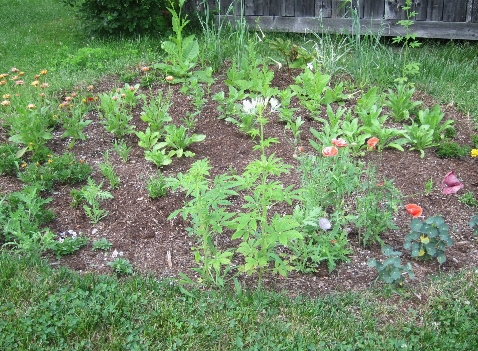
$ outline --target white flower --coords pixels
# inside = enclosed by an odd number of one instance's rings
[[[269,102],[271,107],[271,112],[277,112],[279,107],[280,107],[280,104],[278,100],[274,98],[270,98]]]
[[[312,62],[308,62],[307,64],[307,68],[312,71],[313,71],[313,69],[314,67]]]
[[[256,107],[255,101],[247,100],[243,100],[243,108],[245,113],[250,114],[255,113]]]

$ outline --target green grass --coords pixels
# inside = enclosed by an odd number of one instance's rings
[[[81,275],[63,268],[53,269],[40,258],[19,256],[3,250],[0,254],[0,350],[60,350],[71,349],[94,350],[368,350],[469,350],[478,349],[476,334],[478,327],[478,271],[471,270],[438,277],[413,288],[407,287],[396,290],[381,286],[359,293],[338,293],[313,299],[305,297],[290,298],[280,293],[259,291],[249,292],[229,289],[205,291],[189,287],[188,292],[174,282],[139,276],[120,278],[90,274]],[[111,39],[93,39],[82,36],[71,11],[56,0],[0,0],[3,13],[0,32],[5,34],[0,39],[0,73],[6,73],[14,66],[30,74],[46,68],[51,72],[51,89],[63,90],[81,84],[93,84],[105,74],[125,75],[131,67],[161,61],[161,38]],[[446,103],[454,101],[460,109],[477,118],[478,45],[474,43],[424,41],[423,48],[412,50],[411,59],[421,63],[421,72],[415,79],[416,85]],[[325,37],[323,54],[334,56],[333,43],[344,49],[346,44],[352,51],[332,66],[354,74],[362,85],[376,84],[383,88],[389,87],[400,72],[400,49],[369,38],[362,39],[360,62],[354,61],[354,40],[345,43],[342,37]],[[220,56],[202,54],[201,62],[220,61],[237,57],[238,46],[232,41],[221,48]],[[310,49],[316,37],[293,34],[278,34]],[[266,42],[256,42],[257,53],[266,56],[271,55]],[[255,36],[242,33],[236,42],[254,40]],[[223,39],[233,38],[227,27],[221,32]]]
[[[396,292],[389,289],[371,290],[360,293],[339,293],[315,299],[301,297],[293,299],[278,293],[264,292],[183,290],[171,281],[159,281],[149,277],[134,277],[122,279],[91,274],[80,275],[63,268],[54,270],[39,259],[18,257],[4,253],[0,257],[0,349],[43,350],[70,349],[118,350],[122,349],[145,350],[277,350],[468,350],[477,349],[478,343],[475,332],[478,327],[478,297],[476,291],[478,272],[462,272],[456,275],[444,276],[413,290],[404,288]]]

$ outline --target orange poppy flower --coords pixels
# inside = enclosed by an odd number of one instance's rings
[[[347,146],[347,142],[343,139],[341,138],[337,138],[339,139],[332,139],[332,144],[335,146],[340,148],[341,147],[345,147]]]
[[[334,146],[330,146],[322,149],[322,154],[327,157],[332,157],[338,154],[338,149]]]
[[[405,206],[406,211],[415,218],[420,217],[422,214],[422,208],[419,206],[415,204],[409,204]]]
[[[374,149],[376,145],[379,141],[379,139],[375,137],[370,138],[367,142],[368,148],[369,149]]]

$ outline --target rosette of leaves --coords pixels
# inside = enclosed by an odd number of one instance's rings
[[[415,218],[411,221],[410,228],[413,231],[405,236],[404,248],[410,251],[412,257],[425,259],[436,258],[440,264],[446,262],[445,249],[453,244],[453,240],[449,234],[449,227],[441,216],[428,217],[423,223],[419,218]]]
[[[203,134],[194,134],[190,136],[188,135],[187,130],[184,126],[177,126],[173,124],[165,125],[165,141],[157,144],[153,149],[162,149],[166,147],[172,149],[169,153],[169,157],[175,156],[179,158],[183,156],[192,157],[196,154],[190,151],[186,151],[184,150],[194,143],[203,141],[207,136]]]
[[[392,247],[388,245],[382,245],[382,254],[387,257],[382,263],[373,258],[368,261],[368,265],[372,267],[376,267],[378,273],[381,280],[388,284],[396,283],[400,283],[403,281],[404,273],[409,275],[412,280],[414,278],[414,274],[410,263],[407,263],[405,266],[401,264],[401,257],[402,253],[398,251],[394,251]]]

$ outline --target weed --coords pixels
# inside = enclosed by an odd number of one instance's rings
[[[388,284],[401,284],[404,278],[404,274],[408,274],[411,279],[413,279],[414,275],[411,264],[408,262],[406,266],[402,265],[400,257],[402,253],[398,251],[394,251],[392,247],[388,245],[382,245],[382,254],[387,257],[386,261],[380,262],[373,258],[368,261],[368,265],[372,267],[376,267],[379,274],[379,278],[383,281]]]
[[[167,194],[167,187],[165,178],[159,170],[157,174],[155,177],[150,177],[146,184],[146,187],[148,191],[149,196],[153,199],[160,197],[166,196]]]
[[[93,241],[92,245],[92,249],[95,250],[101,250],[105,251],[109,250],[112,246],[112,242],[111,244],[106,238],[101,238],[101,239]]]
[[[72,237],[61,238],[55,242],[54,240],[54,245],[51,246],[51,249],[58,259],[63,256],[72,254],[79,250],[81,247],[86,246],[89,240],[88,238],[80,234],[80,235]]]
[[[118,257],[113,261],[108,263],[109,266],[112,267],[115,272],[122,275],[129,275],[133,274],[133,267],[129,260],[128,260],[124,258]]]

